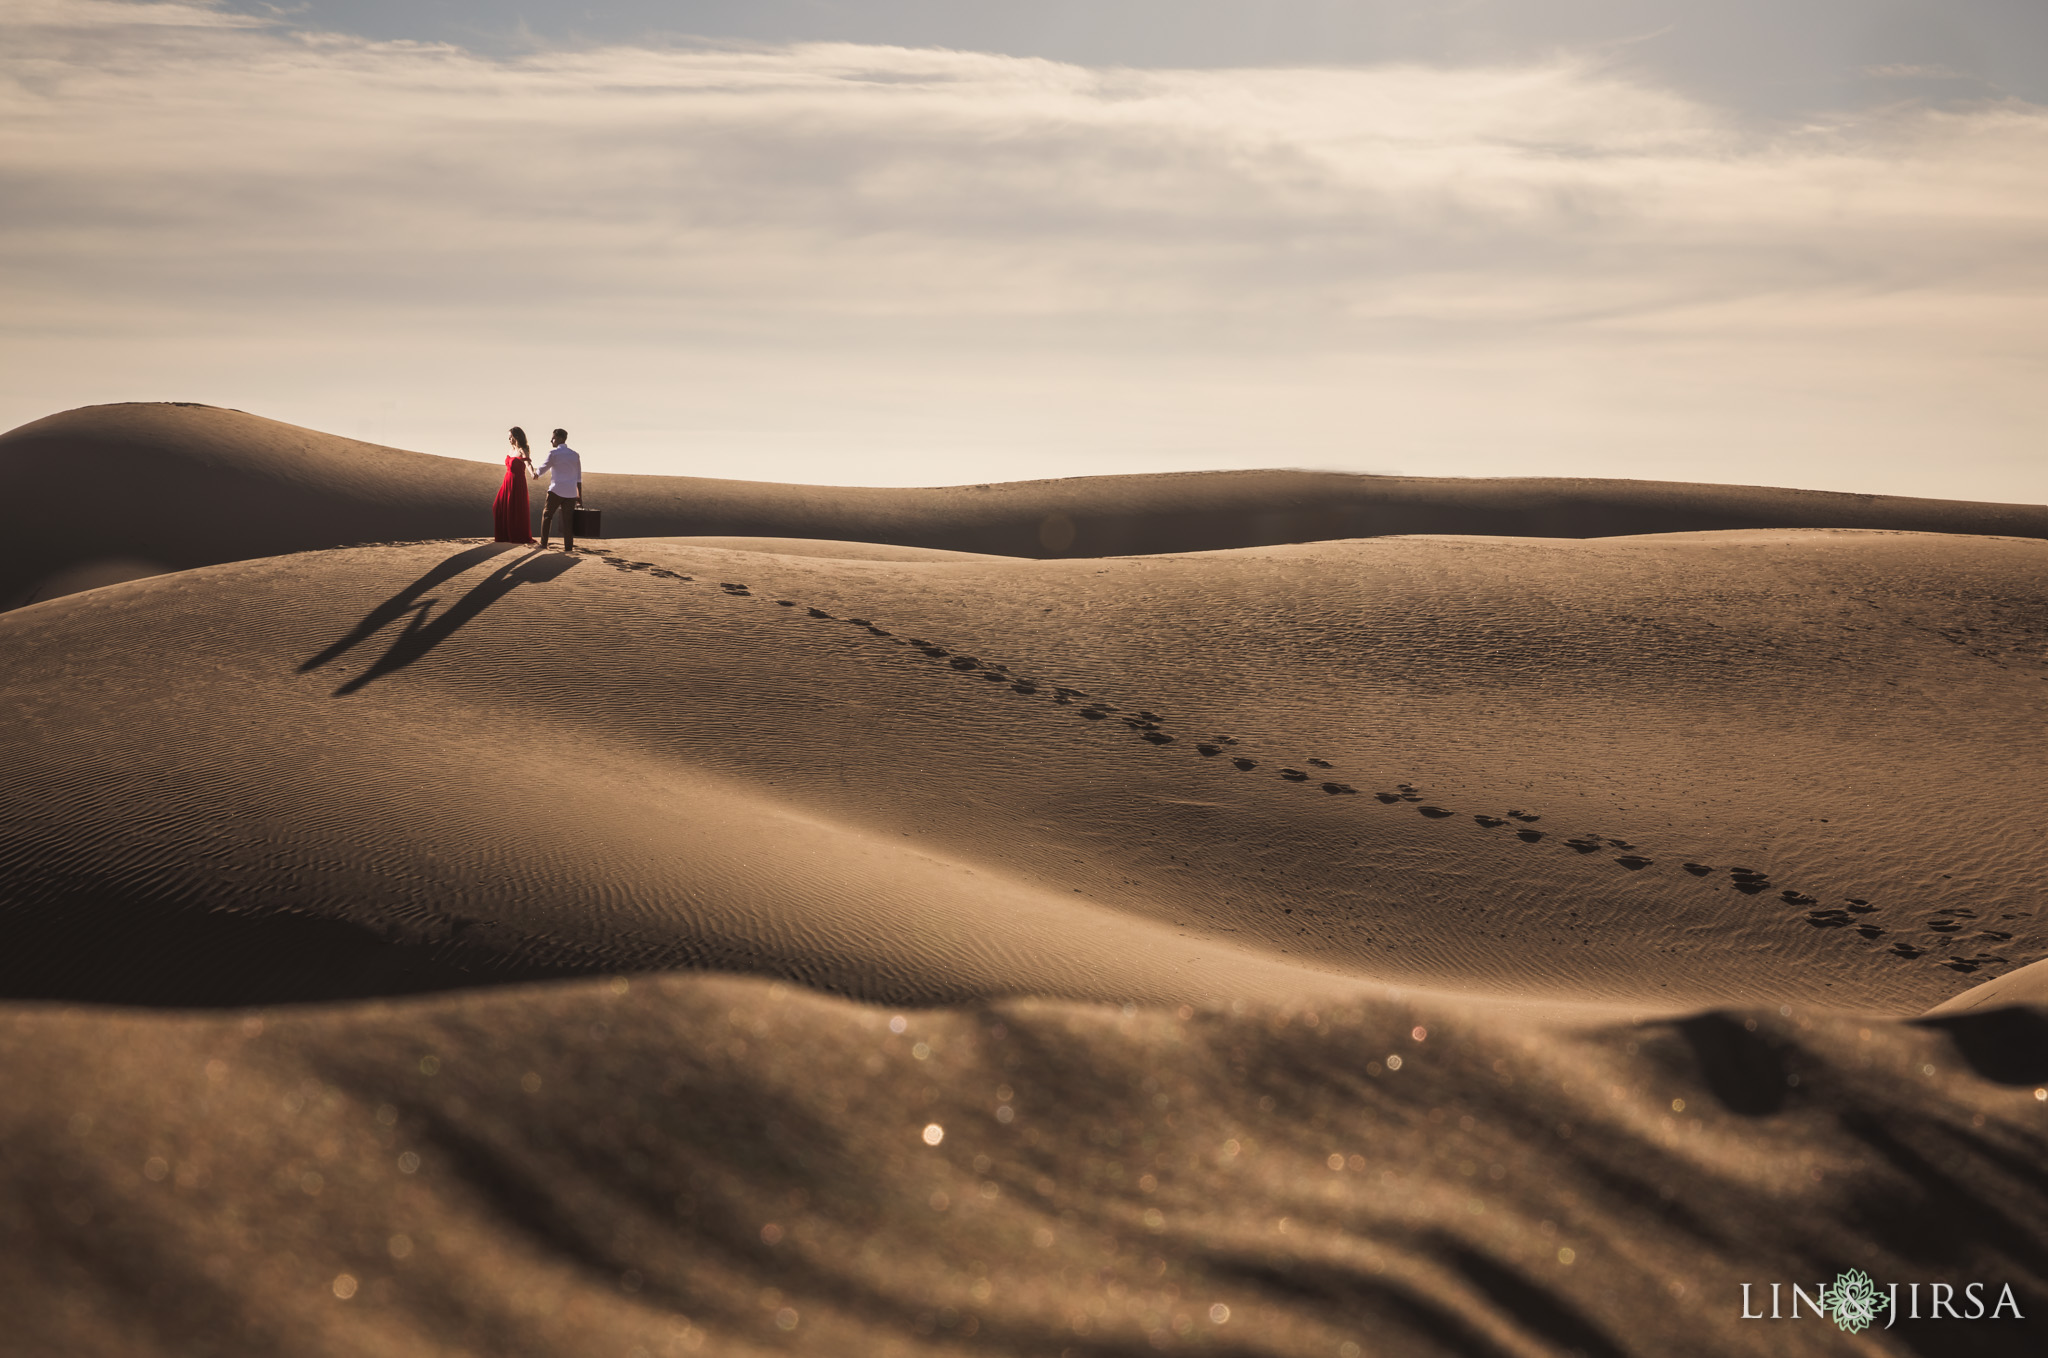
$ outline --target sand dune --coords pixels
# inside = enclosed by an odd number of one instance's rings
[[[1317,540],[1285,474],[872,493],[619,477],[605,510],[662,527],[570,556],[435,534],[430,519],[486,509],[495,473],[203,409],[109,406],[0,437],[0,455],[82,476],[136,458],[172,498],[202,464],[235,488],[232,513],[131,505],[5,566],[31,594],[63,554],[185,567],[47,599],[0,616],[8,832],[0,842],[4,1286],[22,1351],[36,1353],[1353,1353],[1829,1353],[1850,1341],[1830,1321],[1743,1321],[1740,1284],[1821,1284],[1851,1266],[1884,1280],[2011,1285],[2023,1320],[1902,1320],[1857,1342],[1882,1353],[2037,1353],[2048,1302],[2048,1020],[2042,1002],[2048,547],[2032,509],[1863,500],[1858,512],[1957,531],[1805,523],[1860,498],[1698,488],[1344,479],[1343,513],[1468,531]],[[1077,528],[1189,544],[1141,555],[1047,557],[1025,537],[1058,512]],[[376,546],[317,539],[359,525],[402,525]],[[1504,504],[1522,515],[1514,536],[1474,534]],[[1750,527],[1674,532],[1742,509]]]
[[[771,485],[731,479],[607,474],[601,448],[586,447],[591,472],[585,495],[613,535],[822,539],[1028,557],[1164,553],[1406,533],[1582,537],[1716,529],[1841,527],[2048,537],[2048,508],[1708,485],[1553,479],[1464,480],[1267,471],[1105,477],[911,490]],[[186,404],[136,403],[67,411],[0,435],[0,470],[26,503],[48,507],[29,534],[0,536],[0,608],[156,572],[335,546],[486,534],[499,467],[366,444],[233,411]],[[483,430],[478,457],[501,456],[499,433]]]

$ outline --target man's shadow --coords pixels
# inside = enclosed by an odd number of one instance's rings
[[[578,563],[575,557],[531,550],[493,571],[436,616],[432,610],[441,601],[426,592],[488,559],[516,549],[515,544],[493,542],[456,553],[371,610],[346,635],[297,667],[302,674],[334,661],[402,617],[406,625],[384,654],[362,673],[339,686],[331,696],[346,696],[414,662],[495,602],[522,584],[543,583],[557,578]]]

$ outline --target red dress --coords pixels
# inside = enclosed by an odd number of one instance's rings
[[[506,472],[493,504],[494,533],[496,541],[528,544],[535,542],[531,532],[527,482],[527,460],[516,455],[506,457]]]

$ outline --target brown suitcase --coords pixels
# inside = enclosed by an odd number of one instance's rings
[[[571,510],[573,535],[577,538],[602,538],[602,511],[576,507]]]

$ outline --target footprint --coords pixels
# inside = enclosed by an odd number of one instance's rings
[[[1632,871],[1636,871],[1651,865],[1653,861],[1636,855],[1626,855],[1613,860],[1620,865]]]
[[[1979,932],[1978,937],[2000,942],[2009,941],[2013,936],[2010,932],[1998,930],[1986,929]]]
[[[728,590],[746,590],[750,587],[743,583],[729,582],[721,582],[720,588]]]
[[[1817,899],[1793,889],[1785,889],[1780,892],[1781,899],[1790,904],[1799,905],[1812,905],[1817,904]],[[1842,912],[1828,912],[1832,913],[1844,913]]]
[[[1055,686],[1054,693],[1063,698],[1068,698],[1088,696],[1085,691],[1063,686]]]
[[[1455,813],[1443,808],[1431,805],[1425,805],[1418,808],[1421,815],[1434,819],[1439,819],[1451,817]]]
[[[1304,781],[1309,777],[1305,771],[1289,768],[1282,768],[1278,776],[1285,780],[1297,782]]]
[[[978,660],[970,656],[956,655],[949,660],[949,665],[956,670],[965,671],[973,670],[980,667]]]
[[[1356,795],[1356,789],[1348,785],[1334,782],[1325,782],[1320,785],[1323,791],[1332,795]]]
[[[851,625],[868,627],[873,625],[869,620],[861,618],[849,618],[845,620]]]
[[[1257,767],[1257,761],[1242,757],[1233,758],[1233,764],[1239,771],[1249,771]]]
[[[1106,718],[1108,713],[1091,707],[1082,709],[1080,714],[1084,719],[1093,720],[1102,720]]]
[[[1175,737],[1166,733],[1155,730],[1142,732],[1140,738],[1148,742],[1161,745],[1175,742]]]
[[[1927,927],[1932,931],[1946,934],[1958,932],[1964,927],[1956,921],[1947,919],[1930,921]]]
[[[1395,804],[1403,800],[1402,794],[1379,792],[1372,795],[1383,804]]]
[[[1518,810],[1509,810],[1506,814],[1509,818],[1526,823],[1534,823],[1541,819],[1540,815],[1531,814]]]
[[[1485,828],[1497,828],[1507,823],[1501,818],[1487,815],[1474,815],[1474,821]]]
[[[822,610],[813,607],[807,609],[807,615],[812,618],[819,619],[829,619],[833,616]],[[777,601],[787,606],[794,606],[793,601]]]
[[[679,577],[676,572],[671,571],[664,569],[653,569],[649,573],[659,578],[670,579],[678,579]]]
[[[1691,862],[1687,862],[1681,865],[1684,871],[1697,877],[1709,875],[1713,870],[1710,866]]]
[[[1233,746],[1239,743],[1237,739],[1222,735],[1218,735],[1211,738],[1217,743],[1226,746]]]
[[[870,625],[866,628],[871,634],[882,637],[890,637],[892,634],[881,628]]]
[[[1198,753],[1206,757],[1213,757],[1221,754],[1221,747],[1214,744],[1204,743],[1198,743],[1196,747]]]
[[[1602,847],[1600,839],[1590,837],[1567,839],[1566,845],[1581,854],[1589,854],[1597,851]]]
[[[1019,680],[1011,684],[1012,691],[1028,695],[1037,693],[1039,690],[1036,684],[1027,680]]]
[[[1141,710],[1137,715],[1140,720],[1151,722],[1164,722],[1166,718],[1157,714]]]
[[[1010,675],[990,669],[982,671],[979,677],[991,682],[1002,683],[1010,681]]]
[[[1909,959],[1916,958],[1924,955],[1926,950],[1904,941],[1895,943],[1889,951],[1901,957]]]
[[[1307,762],[1313,766],[1327,769],[1336,767],[1331,762],[1318,758],[1310,758]]]
[[[1527,843],[1537,843],[1545,838],[1545,832],[1527,828],[1517,831],[1517,839]]]
[[[1808,923],[1818,928],[1834,928],[1847,926],[1849,919],[1845,912],[1828,910],[1816,910],[1808,913],[1806,917]]]
[[[1884,935],[1887,931],[1879,926],[1867,923],[1857,926],[1856,932],[1864,938],[1873,940]]]
[[[1879,908],[1864,899],[1851,897],[1848,901],[1848,909],[1858,913],[1869,913]]]

